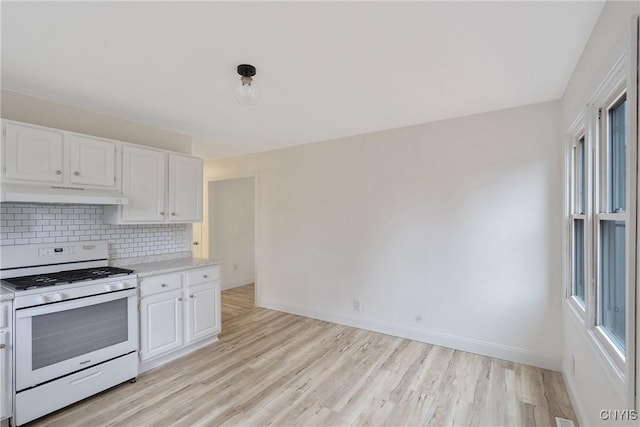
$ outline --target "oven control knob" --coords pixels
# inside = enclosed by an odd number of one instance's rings
[[[41,295],[39,295],[35,297],[35,299],[36,303],[40,304],[44,304],[46,301],[45,297]]]
[[[107,283],[104,287],[105,290],[108,291],[113,291],[113,289],[112,285],[108,284]]]
[[[62,293],[57,293],[52,296],[52,301],[62,301],[64,298]]]

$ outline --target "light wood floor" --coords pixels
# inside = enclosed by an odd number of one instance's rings
[[[246,313],[255,307],[254,297],[255,293],[255,288],[254,284],[244,286],[222,291],[221,296],[221,302],[222,308],[221,312],[223,325],[231,319],[239,315]]]
[[[253,296],[252,292],[240,289],[235,292],[223,292],[223,310],[228,313],[219,342],[140,376],[136,384],[125,384],[42,419],[37,425],[66,426],[268,425],[273,426],[393,425],[404,426],[555,426],[555,416],[576,420],[560,373],[485,357],[270,310],[253,308],[238,315],[240,303],[236,300],[240,292]]]

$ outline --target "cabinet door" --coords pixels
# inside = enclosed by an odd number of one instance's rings
[[[142,298],[140,304],[140,314],[141,344],[140,348],[141,360],[146,360],[158,356],[182,346],[183,340],[183,311],[182,290],[176,290]]]
[[[220,331],[220,293],[219,282],[211,282],[187,287],[188,295],[188,311],[187,340],[189,343],[214,335]]]
[[[70,182],[74,184],[113,187],[115,186],[115,154],[116,146],[114,142],[97,139],[76,135],[69,135],[69,142],[70,168]]]
[[[10,417],[12,414],[12,399],[13,395],[12,386],[12,371],[11,362],[12,358],[10,353],[11,349],[10,331],[0,331],[0,419],[4,419]]]
[[[63,133],[39,128],[18,125],[11,123],[6,123],[5,152],[5,162],[6,178],[18,180],[53,183],[63,183]]]
[[[165,153],[159,151],[125,145],[123,149],[122,180],[122,191],[129,199],[129,203],[122,208],[122,221],[161,222],[165,219],[165,209],[166,157]]]
[[[169,154],[169,220],[175,222],[202,222],[202,195],[203,167],[201,159],[171,154]]]

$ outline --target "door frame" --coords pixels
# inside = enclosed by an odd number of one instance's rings
[[[232,180],[237,179],[254,178],[254,268],[254,305],[257,307],[262,307],[262,298],[259,285],[260,279],[260,254],[259,250],[261,238],[259,223],[259,211],[260,207],[259,198],[259,175],[257,171],[247,171],[238,173],[214,175],[216,174],[206,175],[204,179],[206,185],[203,186],[203,218],[201,230],[202,236],[200,240],[203,257],[211,258],[209,236],[210,238],[209,191],[209,186],[215,182]]]

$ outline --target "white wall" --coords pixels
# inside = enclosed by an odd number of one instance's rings
[[[255,218],[254,209],[254,178],[243,178],[209,182],[208,191],[209,246],[212,258],[221,259],[225,262],[221,265],[221,289],[228,289],[253,283],[255,279],[254,266],[254,222]]]
[[[568,388],[580,422],[584,425],[601,425],[612,424],[601,420],[599,414],[601,409],[627,409],[622,383],[610,367],[601,353],[591,341],[566,305],[564,312],[565,337],[563,355],[563,370]],[[566,132],[578,114],[586,105],[589,99],[630,40],[629,27],[632,16],[640,14],[640,2],[607,2],[563,96],[561,103],[562,115],[562,133]],[[572,357],[575,357],[575,375],[572,374]],[[615,425],[626,425],[617,421]],[[637,421],[629,424],[637,425]]]
[[[545,367],[559,369],[562,343],[561,290],[562,153],[559,125],[559,103],[551,102],[234,158],[205,162],[205,179],[252,173],[257,174],[257,301],[259,305]],[[360,312],[353,311],[354,298],[361,302]]]

